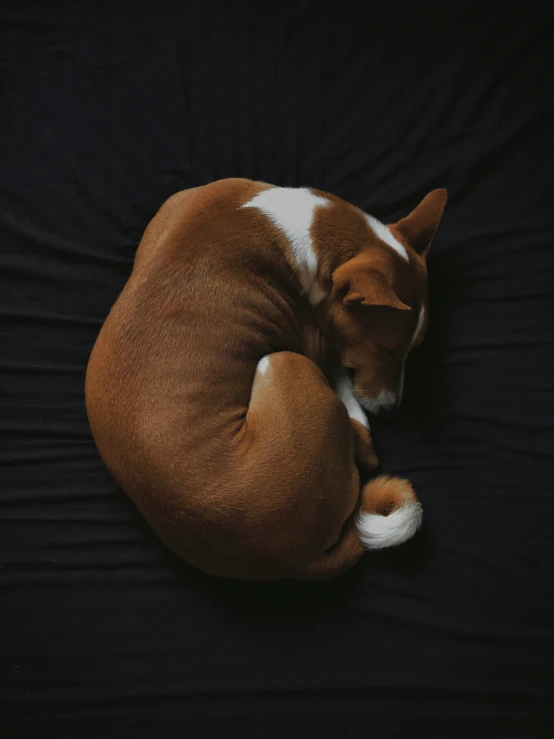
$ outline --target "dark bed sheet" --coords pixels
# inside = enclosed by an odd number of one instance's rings
[[[510,16],[507,3],[368,4],[362,15],[351,3],[158,2],[124,3],[3,2],[0,44],[1,115],[1,518],[0,555],[3,736],[257,737],[395,737],[410,732],[442,739],[553,736],[554,538],[554,199],[553,20],[531,2]],[[411,477],[425,507],[425,528],[410,544],[396,551],[367,556],[357,569],[332,585],[235,584],[193,573],[163,548],[106,472],[91,440],[83,402],[84,367],[98,330],[127,278],[140,234],[165,198],[180,189],[235,174],[286,185],[309,184],[335,192],[387,220],[403,214],[431,188],[446,186],[452,197],[430,258],[431,320],[427,342],[410,359],[404,409],[394,424],[373,426],[384,469]]]

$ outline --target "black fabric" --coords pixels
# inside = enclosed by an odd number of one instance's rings
[[[0,547],[2,698],[2,736],[111,737],[396,737],[412,731],[432,737],[522,738],[553,736],[554,528],[554,174],[551,141],[554,124],[552,16],[527,2],[512,16],[504,3],[369,4],[363,13],[350,3],[158,2],[124,3],[3,3],[0,48],[2,93],[1,142],[1,524]],[[430,188],[447,186],[451,200],[430,257],[431,319],[427,340],[410,361],[403,412],[394,423],[373,426],[384,469],[411,477],[427,515],[423,531],[398,551],[368,555],[357,569],[332,585],[236,584],[203,577],[166,552],[106,472],[92,442],[83,402],[84,371],[96,334],[129,274],[139,237],[161,203],[174,191],[234,174],[286,185],[308,184],[337,193],[388,221],[406,213]]]

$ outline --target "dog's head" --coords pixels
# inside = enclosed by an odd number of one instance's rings
[[[332,290],[325,301],[324,316],[328,334],[336,348],[342,365],[351,381],[354,393],[362,406],[373,415],[385,414],[395,409],[402,399],[405,363],[409,352],[423,340],[428,316],[427,296],[426,257],[446,205],[447,195],[445,190],[434,190],[406,217],[387,227],[368,217],[372,226],[367,245],[353,257],[339,265],[332,273]]]

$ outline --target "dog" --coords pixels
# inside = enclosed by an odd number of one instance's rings
[[[159,537],[176,554],[197,569],[216,576],[244,580],[329,580],[352,568],[366,550],[394,546],[410,538],[421,524],[422,509],[408,480],[378,475],[361,487],[359,471],[374,472],[378,464],[367,416],[392,413],[402,399],[406,357],[423,339],[428,319],[426,257],[448,199],[445,189],[433,190],[408,216],[388,226],[336,196],[311,188],[285,188],[234,177],[180,192],[168,199],[148,226],[137,249],[132,274],[101,329],[86,369],[86,406],[95,443],[109,471]]]

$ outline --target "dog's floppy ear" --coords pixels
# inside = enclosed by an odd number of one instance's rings
[[[384,274],[370,265],[362,256],[358,255],[339,266],[334,272],[332,276],[334,296],[345,305],[381,306],[394,308],[399,310],[408,311],[412,309],[400,300]]]
[[[389,227],[392,232],[403,237],[414,251],[424,258],[426,257],[434,236],[440,223],[447,201],[448,196],[446,189],[436,189],[429,193],[410,214]]]

